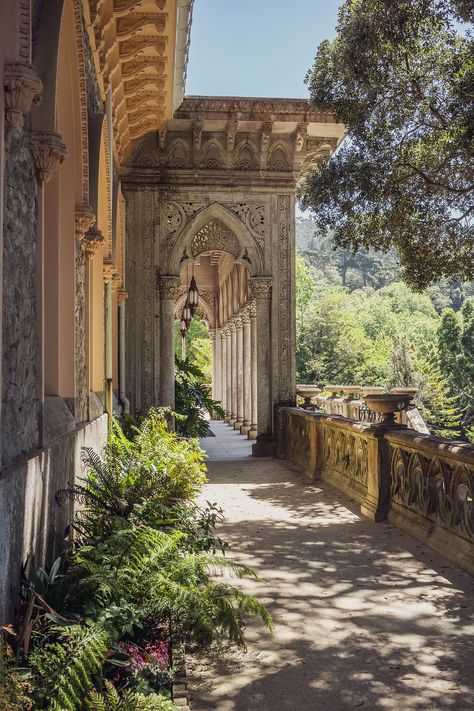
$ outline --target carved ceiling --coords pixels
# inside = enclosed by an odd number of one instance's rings
[[[128,152],[132,141],[152,130],[159,130],[172,115],[177,103],[181,103],[182,95],[177,96],[182,88],[186,71],[188,44],[193,0],[83,0],[86,7],[86,22],[98,72],[103,81],[102,91],[111,90],[115,145],[120,163]]]

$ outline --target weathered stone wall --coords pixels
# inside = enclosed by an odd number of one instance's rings
[[[85,473],[81,458],[82,447],[87,446],[101,452],[107,437],[107,416],[103,415],[94,421],[83,426],[31,457],[17,459],[14,464],[3,469],[0,478],[0,520],[2,524],[2,533],[0,537],[0,624],[10,620],[17,603],[21,572],[21,566],[29,555],[34,555],[35,565],[49,564],[63,550],[65,531],[72,518],[75,506],[71,503],[57,503],[55,493]]]
[[[7,127],[5,139],[4,230],[3,255],[3,334],[2,451],[2,463],[7,464],[17,456],[38,446],[38,414],[37,381],[38,338],[36,326],[36,280],[37,188],[33,161],[29,147],[30,133],[26,130],[12,129]]]

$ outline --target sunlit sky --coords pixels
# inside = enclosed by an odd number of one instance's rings
[[[308,95],[304,80],[307,71],[312,65],[318,44],[325,38],[332,39],[335,33],[339,0],[195,0],[186,91],[187,95],[213,95],[300,98]]]

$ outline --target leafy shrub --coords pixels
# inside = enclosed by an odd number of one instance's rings
[[[209,386],[205,381],[205,374],[188,358],[183,360],[176,359],[175,399],[176,419],[176,429],[179,434],[186,437],[206,437],[209,427],[204,413],[221,418],[225,416],[221,403],[212,399],[209,392]]]
[[[172,702],[161,695],[153,694],[147,695],[141,694],[131,690],[126,690],[120,694],[110,681],[105,681],[105,693],[99,693],[96,691],[92,691],[87,703],[87,711],[173,711],[177,708]]]

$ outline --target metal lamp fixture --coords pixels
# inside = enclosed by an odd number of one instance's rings
[[[199,295],[197,285],[193,274],[190,284],[188,292],[188,303],[190,307],[193,316],[197,309],[199,300]]]

